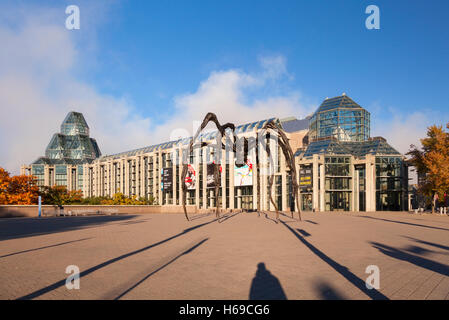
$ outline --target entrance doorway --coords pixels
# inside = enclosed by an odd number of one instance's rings
[[[325,196],[326,204],[326,210],[329,211],[350,211],[351,194],[350,192],[342,191],[334,191],[330,192],[326,192]]]

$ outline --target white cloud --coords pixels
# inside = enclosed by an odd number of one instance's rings
[[[405,113],[393,108],[380,110],[378,114],[374,114],[371,119],[372,131],[372,136],[382,136],[387,139],[388,143],[403,154],[408,152],[412,144],[419,147],[421,146],[420,139],[426,137],[427,127],[440,122],[437,115],[431,112],[419,112]]]
[[[163,124],[152,123],[150,118],[142,116],[126,98],[116,98],[101,93],[94,87],[76,78],[74,72],[81,64],[80,51],[84,54],[82,45],[76,43],[71,32],[65,29],[61,13],[56,10],[47,10],[42,13],[32,9],[14,13],[9,11],[10,16],[17,14],[16,20],[23,22],[16,25],[0,22],[0,103],[2,115],[0,119],[0,165],[15,174],[19,172],[20,165],[32,162],[38,157],[42,155],[53,133],[59,131],[59,127],[67,112],[74,110],[83,113],[91,129],[91,136],[97,139],[103,154],[115,153],[169,140],[171,134],[175,129],[184,128],[192,133],[192,122],[201,121],[207,112],[215,112],[221,122],[243,123],[275,116],[302,116],[311,110],[301,103],[300,93],[290,91],[279,93],[279,86],[274,82],[288,75],[285,58],[281,56],[260,58],[262,70],[259,74],[251,74],[238,70],[227,70],[212,72],[208,78],[201,83],[195,92],[181,95],[173,99],[176,112]],[[85,44],[90,49],[96,45],[93,39],[83,39]]]
[[[42,155],[53,133],[57,132],[62,121],[69,111],[74,110],[83,112],[91,129],[91,136],[97,139],[103,151],[117,151],[146,144],[150,131],[150,120],[135,113],[133,107],[124,99],[118,99],[99,93],[92,87],[78,80],[72,75],[77,65],[78,54],[75,43],[69,31],[65,29],[63,23],[64,11],[59,12],[60,16],[53,10],[45,11],[46,20],[34,10],[21,10],[16,17],[23,23],[17,26],[0,24],[0,103],[2,115],[0,121],[0,165],[17,174],[21,164],[29,163]],[[54,21],[62,22],[56,25]]]
[[[176,112],[169,121],[157,128],[156,135],[159,139],[168,140],[170,132],[183,128],[191,134],[196,127],[192,124],[199,124],[208,112],[214,112],[221,123],[231,122],[237,124],[270,118],[270,117],[305,116],[311,109],[302,103],[300,94],[296,92],[288,92],[281,95],[266,96],[259,98],[247,93],[259,89],[264,92],[270,84],[267,80],[272,80],[271,76],[267,77],[249,74],[238,70],[226,70],[211,73],[207,79],[203,81],[195,92],[186,94],[176,97],[174,101]]]

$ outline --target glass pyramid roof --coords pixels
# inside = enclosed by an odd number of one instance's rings
[[[367,141],[359,142],[353,142],[339,141],[332,139],[311,142],[305,150],[298,150],[295,154],[295,156],[304,157],[310,157],[315,154],[338,155],[353,155],[357,157],[362,157],[368,154],[379,155],[401,155],[399,152],[388,144],[385,139],[378,137],[377,138],[373,138]]]
[[[346,95],[341,95],[343,96],[340,96],[324,100],[316,112],[318,113],[319,112],[331,110],[337,108],[351,108],[362,109],[362,107],[351,99],[351,98]]]
[[[82,114],[77,112],[70,112],[64,120],[61,126],[61,132],[53,135],[45,151],[45,156],[38,159],[32,164],[78,164],[89,163],[100,156],[101,152],[95,139],[89,137],[89,128]]]

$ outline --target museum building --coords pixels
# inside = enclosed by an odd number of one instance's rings
[[[95,139],[89,138],[89,127],[81,113],[70,112],[61,125],[61,131],[53,136],[43,156],[30,165],[22,166],[22,173],[36,176],[39,186],[65,185],[70,190],[82,190],[85,197],[101,196],[111,197],[119,191],[127,195],[152,199],[154,204],[166,206],[182,206],[182,183],[186,183],[188,188],[186,199],[188,206],[204,209],[215,207],[215,201],[220,201],[221,208],[230,209],[256,210],[259,202],[262,210],[275,210],[269,198],[268,176],[258,172],[254,153],[249,154],[247,163],[242,166],[235,166],[236,155],[232,152],[222,152],[219,194],[215,197],[211,161],[214,149],[207,145],[185,155],[191,137],[163,143],[116,154],[102,156]],[[294,154],[300,189],[300,208],[304,211],[391,211],[408,210],[408,169],[404,157],[381,137],[370,137],[370,113],[346,95],[331,98],[326,98],[313,115],[300,120],[293,117],[281,119],[276,118],[257,121],[236,126],[235,132],[238,137],[256,138],[268,121],[273,120],[285,131]],[[274,200],[281,211],[289,211],[294,208],[291,177],[282,152],[277,148],[274,170],[274,180],[271,192]],[[198,139],[203,142],[214,142],[218,131],[202,132]],[[185,181],[181,181],[182,160],[188,160],[188,175]],[[257,199],[257,184],[259,180],[261,199]]]

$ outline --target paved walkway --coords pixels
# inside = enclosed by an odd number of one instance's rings
[[[257,212],[226,215],[221,224],[214,221],[213,215],[196,217],[190,222],[186,222],[182,214],[105,216],[91,217],[21,218],[0,220],[0,299],[249,299],[449,299],[449,217],[395,213],[356,214],[346,213],[304,213],[302,223],[282,215],[280,224],[275,223],[273,214],[257,216]],[[81,271],[80,290],[68,290],[65,285],[68,265],[77,265]],[[369,276],[365,271],[368,265],[377,265],[380,271],[380,289],[366,290],[365,280]]]

